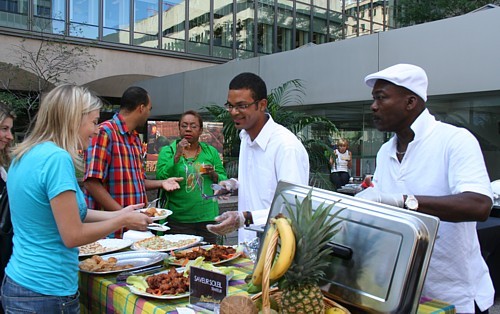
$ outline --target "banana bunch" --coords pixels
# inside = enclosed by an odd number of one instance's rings
[[[273,262],[269,275],[271,283],[275,282],[283,276],[291,265],[295,255],[296,245],[295,237],[289,220],[284,215],[280,215],[272,219],[270,225],[266,233],[260,254],[252,276],[252,279],[249,286],[257,287],[262,284],[262,282],[266,253],[268,249],[272,250]],[[278,233],[280,244],[280,249],[278,254],[277,252],[277,241],[275,247],[270,247],[275,233]],[[279,256],[276,258],[276,253]]]

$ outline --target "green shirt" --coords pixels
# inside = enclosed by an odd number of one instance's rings
[[[178,163],[174,164],[174,157],[176,153],[177,144],[178,140],[169,145],[162,148],[159,154],[156,170],[156,175],[157,179],[166,179],[170,177],[184,177],[183,181],[179,182],[180,189],[170,192],[162,191],[162,195],[161,207],[172,210],[173,214],[167,219],[172,222],[189,223],[212,221],[219,213],[219,209],[217,198],[212,198],[205,201],[202,197],[202,193],[209,195],[213,195],[213,191],[210,185],[214,183],[209,175],[201,175],[198,170],[201,164],[208,164],[213,166],[215,171],[219,177],[219,181],[226,180],[227,176],[218,152],[213,146],[200,142],[199,144],[201,148],[199,155],[193,158],[186,158],[181,156]]]

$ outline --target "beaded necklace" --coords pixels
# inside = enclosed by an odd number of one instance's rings
[[[185,151],[183,151],[182,157],[183,156],[186,162],[187,160],[189,164],[191,164],[196,161],[196,160],[201,152],[201,146],[198,146],[197,152],[196,153],[194,157],[192,157],[192,161],[188,161],[189,158],[186,155]]]

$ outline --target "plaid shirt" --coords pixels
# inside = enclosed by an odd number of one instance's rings
[[[147,202],[145,183],[145,172],[143,164],[142,151],[142,143],[136,131],[129,132],[121,115],[117,112],[112,119],[104,122],[99,127],[99,132],[98,136],[94,137],[85,155],[86,161],[85,174],[84,181],[88,178],[95,178],[100,180],[106,189],[115,200],[124,207],[129,205]],[[88,207],[92,209],[103,209],[87,191],[85,191],[86,199]],[[122,230],[115,231],[115,236],[121,238]]]

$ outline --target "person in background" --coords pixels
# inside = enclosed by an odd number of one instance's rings
[[[86,149],[91,138],[96,135],[101,101],[87,89],[72,85],[60,85],[44,96],[39,108],[35,124],[24,141],[13,150],[13,160],[9,170],[9,179],[7,183],[12,222],[14,230],[14,249],[5,271],[1,291],[3,307],[6,313],[79,313],[78,272],[78,246],[90,243],[121,227],[144,230],[151,221],[146,215],[136,212],[144,204],[132,205],[115,212],[87,210],[84,195],[77,182],[76,169],[84,170],[77,150]]]
[[[120,103],[120,111],[114,115],[112,119],[104,122],[99,127],[99,132],[86,152],[86,166],[84,180],[86,199],[89,208],[110,211],[120,210],[124,206],[140,203],[147,203],[146,190],[161,189],[168,191],[179,189],[178,181],[183,178],[170,178],[162,180],[150,180],[146,178],[143,160],[142,142],[136,129],[146,124],[152,108],[151,101],[147,91],[140,87],[130,87],[123,93]],[[110,237],[122,238],[124,230],[116,230]]]
[[[240,135],[241,140],[238,173],[238,178],[232,178],[218,183],[227,190],[232,191],[238,189],[238,211],[227,211],[215,219],[218,224],[208,225],[208,230],[214,233],[223,235],[238,229],[244,225],[257,224],[265,224],[278,182],[284,180],[293,183],[308,185],[309,177],[309,159],[306,149],[294,134],[283,126],[274,122],[272,118],[267,112],[268,101],[266,84],[258,75],[251,73],[240,73],[230,82],[227,100],[225,106],[229,112],[237,129],[241,130]],[[249,241],[256,237],[256,232],[240,229],[238,233],[238,242]]]
[[[421,296],[438,299],[454,305],[458,313],[480,313],[487,310],[494,302],[494,290],[487,266],[481,255],[476,229],[476,221],[483,221],[488,218],[492,205],[492,194],[490,182],[478,141],[469,131],[436,120],[426,107],[428,79],[424,69],[410,64],[398,64],[366,76],[365,83],[372,88],[373,102],[371,106],[375,127],[381,132],[395,132],[394,136],[380,148],[377,154],[373,188],[368,188],[356,195],[361,198],[396,206],[438,217],[441,221]]]
[[[214,219],[219,213],[218,202],[212,197],[206,199],[202,196],[213,196],[211,185],[227,178],[219,153],[215,147],[199,141],[200,136],[203,132],[203,121],[201,116],[195,111],[190,110],[183,113],[179,121],[179,129],[180,139],[165,147],[160,151],[156,171],[156,178],[161,180],[170,177],[181,177],[185,179],[179,183],[180,189],[169,192],[162,191],[161,196],[160,207],[172,210],[173,214],[168,217],[168,225],[171,229],[167,233],[182,234],[189,234],[201,236],[208,242],[213,244],[217,243],[217,236],[207,230],[206,225],[214,223]]]
[[[337,147],[333,151],[330,157],[329,162],[331,169],[330,180],[334,186],[336,190],[340,188],[348,183],[350,178],[349,169],[352,168],[352,153],[348,149],[348,141],[342,138],[338,140]]]
[[[15,113],[11,110],[10,106],[2,101],[0,101],[0,192],[1,194],[6,185],[7,177],[7,170],[10,164],[10,149],[11,143],[14,139],[12,134],[13,122],[16,117]],[[1,281],[4,276],[4,271],[12,252],[12,236],[13,238],[12,230],[2,230],[0,232],[0,254],[0,288],[1,286]],[[1,307],[1,296],[0,299],[0,313],[4,313]],[[5,226],[6,229],[11,229],[10,224]]]

